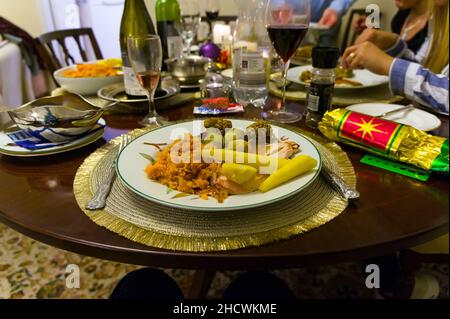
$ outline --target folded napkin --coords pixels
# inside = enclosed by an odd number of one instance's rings
[[[72,139],[61,142],[52,142],[48,140],[41,136],[34,136],[24,130],[17,131],[6,134],[12,141],[15,145],[30,150],[39,150],[51,148],[68,144],[74,142],[75,140],[83,138],[100,130],[104,128],[105,126],[101,124],[97,123],[95,127],[90,131],[84,134],[77,136]]]

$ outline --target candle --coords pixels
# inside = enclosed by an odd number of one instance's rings
[[[219,24],[218,24],[214,26],[213,33],[213,39],[214,43],[219,44],[221,44],[227,41],[231,35],[231,27],[227,25]]]

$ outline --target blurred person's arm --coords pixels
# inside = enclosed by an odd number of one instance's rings
[[[393,58],[397,54],[406,57],[413,53],[402,46],[393,49],[397,50],[389,55],[374,44],[370,42],[365,42],[348,48],[343,55],[343,61],[344,67],[352,69],[366,69],[377,74],[389,76],[391,92],[395,95],[400,95],[422,105],[427,106],[439,111],[449,113],[449,90],[448,67],[440,74],[435,74],[418,63],[401,58]],[[422,56],[424,50],[418,51]]]
[[[390,85],[392,93],[396,95],[402,95],[409,99],[422,105],[428,106],[441,112],[449,113],[449,88],[448,67],[447,70],[447,75],[443,74],[436,74],[417,63],[397,58],[392,63],[389,74],[390,80]]]
[[[355,46],[356,45],[366,42],[370,42],[374,44],[382,50],[386,51],[394,47],[398,43],[399,36],[391,32],[370,28],[366,28],[360,35],[355,42]]]
[[[321,19],[320,18],[319,24],[325,26],[329,28],[336,26],[341,18],[348,10],[356,0],[334,0],[330,5],[324,12]]]
[[[416,53],[409,49],[407,44],[404,40],[399,37],[397,37],[395,44],[390,47],[386,50],[385,49],[386,53],[393,57],[396,57],[420,63],[424,61],[428,53],[429,48],[430,44],[430,37],[427,37],[418,52]]]

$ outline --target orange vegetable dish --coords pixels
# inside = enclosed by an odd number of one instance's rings
[[[171,159],[171,149],[179,143],[190,143],[192,152],[193,141],[177,140],[158,154],[157,160],[154,164],[150,165],[146,168],[146,172],[149,179],[156,181],[172,189],[188,194],[195,194],[206,200],[210,196],[216,198],[219,202],[223,202],[230,194],[227,190],[215,182],[220,174],[221,168],[221,163],[215,163],[210,164],[202,163],[174,163]]]
[[[76,69],[70,70],[66,70],[63,74],[64,77],[75,78],[79,78],[86,77],[90,78],[95,77],[100,77],[117,76],[118,72],[115,68],[103,65],[97,64],[78,64]]]

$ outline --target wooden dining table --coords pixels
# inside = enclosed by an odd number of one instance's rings
[[[78,168],[90,154],[110,140],[137,127],[143,114],[105,115],[107,125],[103,139],[81,149],[58,155],[33,158],[19,158],[0,155],[0,221],[21,233],[34,239],[62,249],[89,256],[120,262],[146,266],[197,270],[190,296],[199,296],[206,291],[216,270],[250,270],[295,268],[307,265],[317,265],[362,260],[406,249],[427,242],[449,232],[449,185],[447,177],[433,175],[429,181],[423,182],[359,163],[365,152],[343,145],[355,169],[358,189],[362,196],[358,201],[350,203],[345,212],[332,221],[312,231],[284,241],[263,246],[230,251],[196,253],[159,249],[138,244],[122,237],[95,224],[81,211],[76,202],[73,190],[73,181]],[[194,101],[160,113],[172,121],[193,118]],[[250,107],[246,112],[235,117],[252,119],[260,117],[261,110]],[[435,134],[448,137],[449,125],[447,117],[441,117],[442,127]],[[306,107],[300,103],[289,103],[288,108],[302,113]],[[295,125],[306,129],[303,120]],[[277,98],[272,98],[272,104],[279,104]]]

